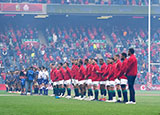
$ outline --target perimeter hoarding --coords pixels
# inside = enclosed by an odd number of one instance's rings
[[[2,6],[2,12],[42,12],[43,8],[43,5],[41,4],[31,4],[25,3],[27,4],[23,3],[22,4],[16,3],[18,4],[14,3],[3,3]]]

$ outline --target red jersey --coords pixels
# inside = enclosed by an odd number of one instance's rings
[[[108,78],[110,81],[114,81],[115,80],[115,76],[114,76],[116,68],[116,64],[114,63],[113,63],[110,68],[110,69],[109,73]]]
[[[58,81],[63,80],[64,80],[65,72],[62,66],[58,71],[57,69],[57,74],[56,74],[58,78]]]
[[[85,80],[85,69],[83,65],[81,65],[81,67],[79,69],[79,76],[78,80],[80,81],[81,80]]]
[[[94,66],[91,64],[90,63],[89,70],[89,75],[88,79],[92,79],[93,78],[92,75],[92,70]]]
[[[115,67],[115,71],[114,75],[115,79],[117,78],[117,74],[118,74],[121,68],[121,66],[122,64],[120,60],[117,60],[116,64],[115,65],[116,69]]]
[[[125,74],[127,70],[127,59],[125,59],[122,63],[121,69],[120,70],[117,75],[118,78],[123,79],[127,79],[127,76],[126,78]]]
[[[129,76],[136,76],[137,74],[137,60],[135,56],[135,55],[132,54],[129,58],[127,62],[127,68],[126,75]]]
[[[104,76],[104,80],[108,80],[108,76],[111,69],[112,64],[108,64],[108,66],[106,67],[104,72],[102,76]]]
[[[97,71],[100,71],[99,67],[96,63],[94,66],[93,64],[92,73],[92,81],[99,81],[100,80],[99,73],[98,75]]]
[[[89,76],[91,76],[90,69],[91,64],[87,64],[86,66],[86,70],[85,73],[86,71],[85,76],[86,74],[85,79],[88,79]]]
[[[73,64],[72,67],[72,78],[74,79],[78,79],[79,73],[78,74],[79,68],[77,65]]]
[[[101,69],[98,71],[100,79],[100,81],[105,81],[104,77],[103,79],[102,76],[105,72],[105,68],[106,70],[107,66],[104,62],[102,66],[101,64]]]
[[[55,72],[57,71],[56,67],[55,69],[52,69],[50,73],[50,79],[51,77],[52,82],[55,82],[56,74]]]
[[[67,67],[65,71],[65,73],[64,80],[68,80],[72,78],[72,73],[69,67]]]

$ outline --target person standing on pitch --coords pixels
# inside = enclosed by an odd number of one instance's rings
[[[97,59],[94,59],[92,63],[93,63],[92,74],[93,88],[94,88],[95,98],[94,97],[93,101],[98,101],[99,90],[98,89],[100,78],[98,73],[97,75],[97,72],[100,71],[99,67],[97,63]]]
[[[125,104],[136,104],[135,97],[134,83],[137,75],[137,60],[134,54],[134,49],[132,48],[130,48],[128,52],[128,54],[130,57],[128,59],[127,64],[127,68],[126,75],[128,80],[128,84],[130,93],[130,101]]]
[[[33,67],[30,67],[29,70],[28,70],[26,75],[27,77],[25,85],[25,89],[26,91],[25,95],[27,95],[29,86],[30,88],[30,95],[32,95],[32,92],[33,80],[35,76],[33,69]]]
[[[67,94],[66,98],[69,99],[71,98],[71,86],[70,88],[71,83],[72,73],[69,67],[69,63],[67,62],[65,62],[63,66],[64,66],[65,70],[65,74],[64,79],[65,80],[64,83],[66,86],[67,90]]]
[[[117,76],[117,75],[121,68],[122,63],[121,62],[119,58],[120,58],[119,54],[118,54],[114,56],[115,66],[115,68],[116,66],[114,75],[115,77],[115,84],[118,96],[118,98],[117,102],[121,102],[122,98],[121,100],[122,95],[121,97],[121,92],[120,88],[121,90],[120,81]]]
[[[125,75],[127,68],[127,54],[126,53],[122,53],[121,55],[121,59],[122,63],[121,68],[118,74],[117,73],[117,77],[120,81],[122,91],[123,95],[123,103],[129,102],[128,101],[128,96],[126,87],[128,82],[127,77]]]
[[[103,59],[99,59],[100,64],[101,66],[100,71],[97,71],[98,75],[99,73],[100,79],[100,90],[101,96],[100,101],[106,101],[105,95],[106,97],[106,91],[105,86],[106,82],[104,78],[102,76],[105,72],[105,68],[106,70],[107,66],[104,61]]]

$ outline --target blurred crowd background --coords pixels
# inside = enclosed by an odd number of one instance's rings
[[[0,0],[0,2],[5,2],[20,3],[24,2],[35,3],[40,3],[55,4],[99,4],[114,5],[138,5],[142,6],[144,5],[148,5],[148,0]],[[151,3],[154,4],[159,4],[160,2],[159,0],[151,0]]]
[[[0,48],[1,52],[0,57],[0,67],[5,68],[1,70],[4,72],[19,70],[24,66],[27,68],[31,65],[34,65],[39,67],[44,66],[49,68],[49,64],[53,62],[63,62],[68,61],[69,63],[71,58],[80,58],[84,59],[89,58],[97,58],[102,57],[106,60],[107,58],[119,53],[126,52],[131,47],[135,48],[135,53],[138,60],[138,75],[136,80],[136,84],[146,84],[148,79],[148,35],[147,18],[137,19],[128,16],[116,16],[110,19],[106,20],[97,20],[95,16],[91,17],[83,16],[85,17],[75,16],[61,16],[55,17],[53,16],[47,19],[39,19],[39,20],[29,17],[25,17],[25,21],[23,17],[17,18],[0,17],[4,20],[0,22],[1,27],[0,30]],[[154,29],[151,32],[151,63],[160,63],[160,29],[156,22],[153,22]],[[157,64],[151,67],[152,77],[152,83],[156,85],[160,83],[160,68]],[[121,20],[121,23],[118,22]]]

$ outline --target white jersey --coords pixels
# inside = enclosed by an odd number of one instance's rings
[[[39,71],[38,78],[38,79],[42,79],[42,71]]]
[[[42,77],[44,80],[48,79],[48,74],[49,76],[48,71],[43,71],[42,73]]]

